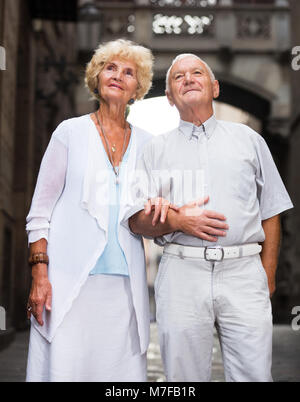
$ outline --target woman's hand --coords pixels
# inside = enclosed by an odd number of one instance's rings
[[[42,317],[43,310],[45,305],[46,311],[51,311],[52,297],[52,287],[48,279],[47,268],[47,264],[35,264],[32,269],[32,277],[33,277],[31,289],[27,305],[27,318],[30,319],[32,313],[39,325],[43,326],[44,323]]]
[[[164,224],[169,210],[170,208],[178,212],[179,211],[179,207],[178,207],[173,204],[172,204],[167,200],[161,197],[158,197],[156,198],[149,199],[145,205],[144,209],[145,215],[150,215],[150,214],[154,208],[154,213],[152,221],[152,225],[155,226],[157,223],[160,216],[160,222]]]

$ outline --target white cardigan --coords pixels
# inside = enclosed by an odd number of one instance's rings
[[[106,161],[101,139],[89,114],[79,117],[63,121],[53,133],[42,160],[29,214],[26,219],[27,224],[28,244],[45,237],[48,241],[47,252],[49,256],[48,276],[53,288],[52,308],[50,312],[43,312],[44,325],[40,326],[33,317],[32,324],[50,343],[69,309],[99,257],[102,253],[107,242],[108,218],[108,182],[106,178]],[[122,186],[121,203],[119,217],[119,241],[127,259],[133,300],[139,332],[141,353],[146,352],[149,340],[149,302],[146,278],[145,259],[142,238],[131,233],[128,226],[128,217],[134,213],[135,207],[128,196],[131,183],[130,178],[136,167],[137,160],[140,156],[144,146],[153,136],[136,127],[132,127],[131,147],[127,163],[123,165],[125,181]]]

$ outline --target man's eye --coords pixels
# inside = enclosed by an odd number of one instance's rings
[[[182,76],[182,74],[177,75],[175,76],[175,80],[177,80],[181,78]]]
[[[200,75],[203,73],[200,71],[196,71],[193,73]]]

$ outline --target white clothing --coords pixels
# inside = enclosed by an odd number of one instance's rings
[[[196,258],[181,258],[174,256],[164,256],[160,266],[156,286],[157,318],[162,355],[168,381],[207,381],[210,377],[213,330],[215,320],[219,331],[227,381],[270,381],[272,330],[271,308],[266,275],[258,256],[231,259],[213,263]],[[209,201],[203,208],[224,214],[229,227],[225,237],[219,237],[216,242],[209,242],[181,232],[170,233],[155,239],[157,244],[164,245],[171,243],[193,247],[232,246],[263,242],[265,236],[261,222],[293,207],[269,150],[263,138],[246,125],[217,120],[213,115],[199,127],[181,120],[178,128],[155,138],[147,145],[137,166],[141,179],[136,184],[137,203],[142,210],[145,200],[160,196],[179,206],[209,195]]]
[[[52,308],[50,313],[43,313],[44,327],[39,326],[32,316],[32,324],[48,342],[52,341],[58,328],[63,322],[65,316],[80,293],[82,287],[103,251],[107,242],[109,201],[106,158],[99,134],[89,114],[67,120],[60,124],[52,136],[42,161],[30,210],[26,219],[27,223],[28,242],[31,243],[45,237],[48,241],[47,252],[49,256],[48,276],[53,289]],[[128,211],[133,209],[127,194],[130,183],[130,175],[135,169],[137,160],[146,142],[150,139],[151,135],[136,127],[132,127],[130,152],[127,162],[123,167],[125,180],[122,187],[121,202],[119,217],[119,242],[125,254],[128,266],[133,303],[136,315],[141,355],[146,352],[149,340],[149,302],[145,266],[145,259],[142,238],[131,233],[128,226]]]
[[[146,361],[146,353],[140,353],[137,325],[132,300],[129,278],[124,276],[102,275],[88,276],[81,290],[79,295],[74,301],[71,309],[66,315],[63,322],[59,327],[51,344],[36,330],[35,326],[31,326],[26,382],[117,382],[146,381],[147,376]]]
[[[213,332],[215,324],[219,335],[222,351],[226,381],[243,382],[267,382],[272,381],[271,371],[272,355],[272,316],[267,277],[259,255],[225,260],[221,262],[210,262],[197,258],[183,258],[173,255],[164,253],[160,265],[158,274],[155,281],[155,295],[157,306],[156,316],[158,325],[161,352],[166,376],[168,381],[173,382],[189,381],[204,382],[210,381],[213,346]]]
[[[144,176],[145,180],[139,182],[140,198],[140,209],[142,209],[146,199],[160,196],[179,206],[208,195],[210,201],[203,208],[216,211],[226,216],[229,229],[225,237],[219,237],[216,242],[210,242],[179,232],[170,233],[155,239],[156,243],[163,246],[167,243],[173,243],[189,246],[233,246],[239,244],[263,242],[265,238],[262,226],[262,221],[293,207],[289,196],[282,181],[264,138],[247,126],[242,124],[216,120],[215,116],[211,116],[202,126],[197,127],[191,123],[181,120],[179,127],[170,132],[154,138],[146,147],[137,167]]]

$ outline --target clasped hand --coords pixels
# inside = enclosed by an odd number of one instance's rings
[[[209,198],[207,195],[206,197],[196,200],[181,207],[178,207],[162,197],[153,198],[148,200],[145,205],[144,209],[145,215],[150,215],[153,210],[154,212],[152,222],[152,226],[156,226],[159,220],[161,224],[165,223],[170,209],[176,211],[176,219],[178,231],[181,231],[185,233],[208,241],[215,242],[217,241],[217,237],[222,236],[226,236],[226,230],[230,229],[226,222],[226,218],[223,214],[203,208],[204,205],[208,202]]]

